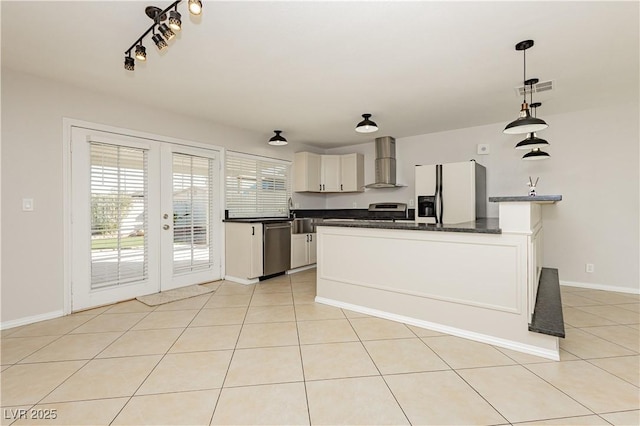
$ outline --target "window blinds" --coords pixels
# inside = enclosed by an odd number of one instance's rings
[[[287,217],[288,201],[291,195],[290,168],[289,162],[244,154],[228,152],[226,159],[225,187],[226,191],[226,207],[229,213],[229,217]]]
[[[148,221],[147,150],[93,142],[90,144],[91,172],[91,289],[115,286],[146,279],[148,275],[147,233]]]

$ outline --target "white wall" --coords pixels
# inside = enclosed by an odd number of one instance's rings
[[[504,135],[502,130],[507,121],[478,127],[397,139],[397,181],[409,187],[396,189],[371,189],[361,194],[327,195],[327,208],[352,208],[354,201],[359,208],[378,201],[409,202],[414,196],[413,165],[418,164],[431,164],[475,159],[487,168],[487,196],[526,195],[528,176],[539,177],[538,194],[563,194],[563,202],[543,207],[545,229],[544,266],[559,268],[561,280],[617,290],[639,291],[639,223],[640,219],[639,198],[639,110],[637,101],[629,104],[543,117],[551,126],[537,135],[550,141],[549,153],[552,158],[542,161],[521,161],[522,152],[512,148],[523,137]],[[327,153],[361,152],[365,154],[365,183],[373,183],[374,163],[374,142],[331,150]],[[490,155],[476,155],[476,147],[478,143],[490,144]],[[489,202],[488,217],[497,217],[497,205]],[[585,273],[585,263],[595,264],[595,273]]]
[[[220,125],[132,103],[103,94],[86,91],[56,82],[27,75],[12,70],[2,69],[2,159],[1,177],[2,221],[1,322],[5,322],[62,311],[63,304],[63,117],[76,119],[182,139],[222,146],[232,150],[290,160],[294,159],[292,152],[311,148],[293,143],[286,147],[272,147],[267,145],[264,135]],[[22,198],[34,198],[35,211],[26,213],[22,211]],[[304,204],[323,207],[325,201],[312,198]],[[296,198],[304,201],[305,196]]]

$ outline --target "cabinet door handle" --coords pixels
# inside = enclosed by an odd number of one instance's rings
[[[309,236],[307,233],[306,238],[306,242],[309,242]]]
[[[322,191],[322,184],[319,184],[319,191]]]
[[[255,226],[252,226],[252,236],[255,235]]]
[[[325,188],[325,186],[323,183],[322,185],[322,189],[324,192]]]
[[[340,189],[342,192],[343,188],[343,184],[340,185]]]
[[[313,241],[313,237],[311,233],[309,236],[310,240],[308,241],[312,242]]]

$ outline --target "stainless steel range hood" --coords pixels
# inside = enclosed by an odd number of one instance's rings
[[[404,186],[396,184],[396,177],[395,138],[388,136],[375,138],[375,182],[364,187],[369,188],[392,188]]]

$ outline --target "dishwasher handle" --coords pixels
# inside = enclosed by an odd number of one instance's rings
[[[278,229],[291,228],[291,224],[289,223],[279,223],[275,224],[266,224],[264,225],[265,229]]]

